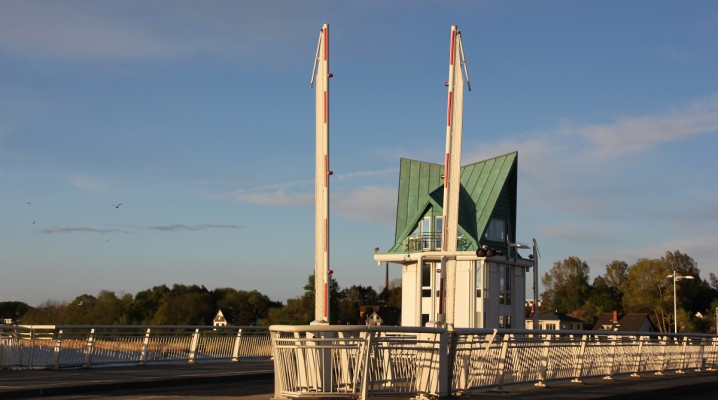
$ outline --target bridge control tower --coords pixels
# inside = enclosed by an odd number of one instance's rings
[[[517,152],[461,167],[461,152],[464,86],[470,87],[461,34],[455,25],[451,30],[447,111],[445,164],[441,165],[406,159],[401,159],[395,242],[387,252],[375,252],[374,258],[379,264],[386,262],[400,265],[402,269],[402,326],[420,326],[498,328],[525,328],[524,304],[526,276],[534,262],[518,255],[518,248],[529,248],[516,242]]]

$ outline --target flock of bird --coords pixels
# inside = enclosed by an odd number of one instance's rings
[[[122,203],[116,203],[112,205],[114,208],[118,209],[124,204]],[[27,201],[26,204],[29,207],[33,206],[31,201]],[[37,219],[33,219],[32,223],[34,226],[37,222]],[[107,239],[106,238],[105,243],[109,243],[111,239]]]

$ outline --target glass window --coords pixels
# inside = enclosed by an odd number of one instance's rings
[[[423,243],[423,249],[430,249],[431,243],[431,231],[432,233],[431,224],[431,216],[425,216],[422,222],[421,234]]]
[[[434,244],[434,248],[441,248],[442,243],[443,225],[443,216],[437,216],[435,219],[434,235],[433,235],[435,243]]]
[[[511,305],[511,291],[512,271],[511,267],[507,266],[499,266],[499,304]]]
[[[421,284],[423,288],[430,287],[431,283],[430,281],[431,277],[431,267],[429,263],[423,263],[421,269],[422,267],[421,273],[422,271],[421,278]]]
[[[505,221],[498,219],[492,219],[489,223],[488,227],[487,227],[485,235],[486,239],[496,241],[504,241],[504,231]]]

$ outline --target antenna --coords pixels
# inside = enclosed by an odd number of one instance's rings
[[[458,44],[460,52],[461,58],[461,63],[464,74],[465,72],[467,87],[470,92],[471,90],[470,80],[469,78],[468,69],[465,55],[463,45],[461,39],[461,32],[457,30],[458,40]]]
[[[323,27],[320,31],[318,40],[317,47],[313,64],[313,67],[310,82],[310,87],[314,88],[314,81],[316,77],[317,67],[319,60],[320,53],[322,41],[322,37],[324,33],[324,29]]]

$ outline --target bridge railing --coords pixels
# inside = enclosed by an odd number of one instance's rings
[[[271,344],[267,327],[232,326],[216,327],[212,326],[122,325],[0,325],[0,368],[48,368],[134,365],[181,362],[235,361],[245,358],[269,358],[271,354]]]
[[[446,363],[447,347],[445,330],[436,328],[364,326],[329,326],[314,325],[310,326],[270,326],[274,353],[275,379],[275,398],[323,397],[340,398],[363,398],[392,395],[413,396],[432,395],[440,384],[440,366]]]
[[[635,332],[458,329],[451,331],[432,328],[342,326],[271,326],[275,373],[275,398],[307,398],[320,396],[355,398],[366,398],[398,394],[419,397],[436,397],[481,392],[489,388],[518,383],[533,383],[541,387],[549,381],[570,380],[577,382],[590,377],[612,378],[616,375],[662,374],[670,371],[679,373],[688,370],[715,370],[718,366],[718,338],[713,335],[693,335]]]
[[[661,333],[635,332],[569,331],[496,330],[490,331],[476,329],[457,329],[452,334],[450,350],[453,356],[452,389],[459,393],[469,393],[489,387],[515,383],[534,383],[540,387],[548,381],[569,379],[579,383],[583,378],[595,377],[612,378],[616,375],[625,374],[636,376],[643,374],[662,374],[670,371],[679,373],[688,370],[715,370],[718,366],[718,338],[714,335],[681,335]]]

